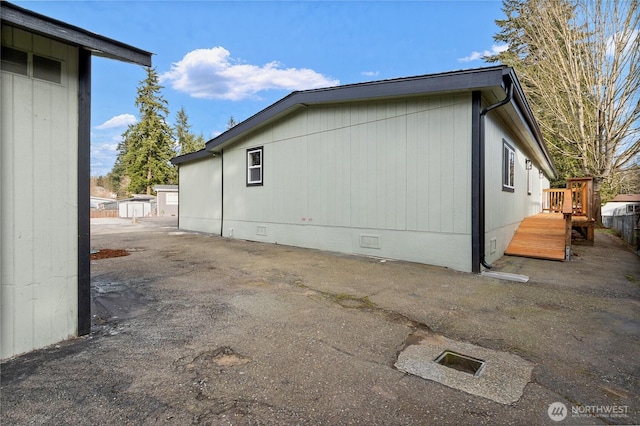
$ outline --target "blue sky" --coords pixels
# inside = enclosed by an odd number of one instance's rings
[[[13,1],[17,5],[154,53],[153,65],[161,78],[162,94],[169,104],[169,124],[174,125],[176,112],[184,106],[193,133],[201,134],[208,140],[224,131],[231,115],[239,123],[293,91],[486,66],[481,56],[499,51],[492,37],[498,30],[494,20],[503,18],[501,1],[138,1]],[[134,103],[139,82],[145,78],[145,70],[140,66],[93,57],[91,175],[104,175],[111,170],[122,133],[139,115]]]

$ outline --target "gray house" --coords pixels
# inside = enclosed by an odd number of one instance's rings
[[[157,203],[157,216],[178,216],[179,196],[178,189],[178,185],[155,185],[152,189],[156,191]]]
[[[91,56],[95,55],[147,66],[151,66],[151,54],[139,49],[33,12],[3,1],[0,6],[2,54],[1,68],[0,195],[0,297],[0,359],[49,345],[75,335],[88,334],[91,326],[90,297],[90,193],[89,189],[90,165]],[[34,207],[43,204],[49,207],[45,209]]]
[[[179,227],[228,237],[411,261],[476,272],[501,256],[523,217],[541,212],[542,193],[556,173],[531,110],[513,69],[500,66],[294,92],[205,144],[206,149],[172,159],[179,166],[180,198]]]

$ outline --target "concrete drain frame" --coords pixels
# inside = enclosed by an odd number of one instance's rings
[[[503,404],[511,404],[517,402],[522,396],[525,386],[530,382],[533,364],[513,354],[496,351],[464,342],[457,341],[426,331],[419,330],[407,338],[408,345],[399,353],[395,366],[400,371],[478,396]]]
[[[453,351],[445,350],[433,361],[439,364],[450,368],[470,374],[476,377],[480,375],[485,365],[485,361],[479,359],[454,352]]]

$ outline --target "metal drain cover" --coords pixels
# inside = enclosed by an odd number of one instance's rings
[[[395,367],[399,370],[459,390],[504,404],[510,404],[520,399],[526,385],[531,380],[532,364],[513,354],[495,351],[467,343],[449,339],[443,336],[425,332],[416,332],[407,339],[410,344],[400,352]]]

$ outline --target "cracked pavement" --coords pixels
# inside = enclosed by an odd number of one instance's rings
[[[1,424],[215,424],[356,424],[399,425],[422,424],[555,424],[546,411],[557,400],[569,407],[602,406],[626,407],[626,417],[568,416],[561,424],[640,424],[640,369],[637,356],[640,351],[640,262],[637,256],[610,233],[597,232],[595,246],[574,246],[574,259],[566,263],[510,257],[501,258],[494,269],[530,276],[529,283],[511,282],[424,265],[235,240],[176,230],[174,220],[152,218],[133,223],[127,220],[92,220],[92,249],[127,249],[129,256],[92,261],[93,333],[5,361],[1,366]],[[518,356],[533,364],[531,378],[518,402],[502,404],[398,371],[393,365],[416,329]]]

